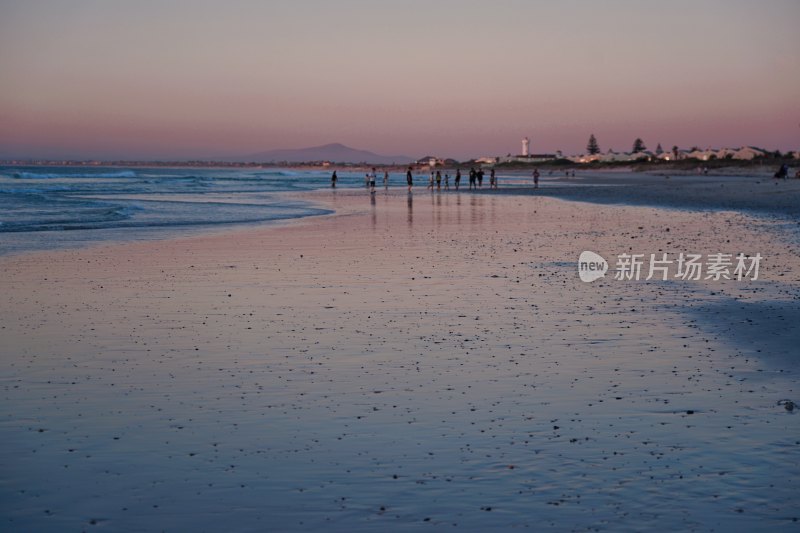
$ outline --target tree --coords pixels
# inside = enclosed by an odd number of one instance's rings
[[[661,145],[659,142],[656,148],[655,153],[659,155],[663,154],[663,150]]]
[[[600,153],[600,149],[594,134],[591,134],[587,146],[587,152],[591,155],[595,155]]]
[[[633,147],[633,153],[637,153],[642,152],[647,149],[646,148],[641,138],[637,138],[634,142]]]

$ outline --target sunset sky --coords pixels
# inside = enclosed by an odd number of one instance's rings
[[[553,0],[425,0],[271,0],[267,1],[137,0],[0,0],[0,157],[103,158],[208,158],[337,142],[383,154],[464,158],[519,152],[521,137],[530,136],[532,152],[582,153],[592,132],[603,149],[629,150],[637,136],[650,148],[753,145],[786,151],[800,149],[800,8],[798,0],[671,0]]]

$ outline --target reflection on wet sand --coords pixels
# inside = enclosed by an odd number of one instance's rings
[[[456,192],[439,194],[433,193],[430,197],[430,208],[425,201],[422,205],[424,221],[417,218],[416,223],[424,222],[438,228],[453,225],[458,227],[467,222],[473,227],[496,222],[499,217],[499,201],[496,197]],[[378,194],[369,194],[369,216],[372,228],[377,230],[379,223],[383,230],[388,230],[394,217],[402,213],[402,194],[382,193],[382,200],[378,202]],[[415,222],[414,217],[414,193],[404,193],[406,198],[405,207],[405,218],[406,224],[410,229]],[[335,208],[344,198],[335,198],[335,193],[330,204]],[[462,208],[465,203],[469,209],[468,217],[465,217]],[[526,219],[526,213],[522,210],[517,216]],[[420,203],[417,207],[418,218],[420,214]],[[465,194],[469,194],[467,198],[462,198]]]
[[[374,192],[373,194],[370,194],[371,216],[371,223],[374,230],[377,225],[377,215],[376,200]]]
[[[475,225],[481,224],[485,218],[485,212],[483,211],[484,201],[484,197],[472,196],[470,199],[470,224]]]
[[[409,192],[408,194],[407,205],[408,210],[407,217],[407,223],[409,227],[411,227],[413,223],[413,194]]]

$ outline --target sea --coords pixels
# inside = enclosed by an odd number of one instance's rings
[[[289,169],[283,168],[110,167],[69,165],[65,166],[0,166],[0,256],[33,251],[73,248],[109,242],[163,239],[229,229],[235,226],[263,224],[303,217],[330,214],[330,210],[300,199],[291,193],[329,188],[332,170]],[[364,170],[337,170],[338,188],[364,188]],[[503,187],[521,187],[530,179],[508,175],[499,177]],[[397,172],[390,175],[391,187],[405,188],[405,173]],[[423,189],[427,184],[428,174],[417,172],[414,185]],[[464,174],[461,185],[466,188],[468,179]],[[484,187],[488,187],[488,174],[484,180]]]
[[[330,171],[298,171],[279,168],[199,168],[47,166],[0,166],[0,256],[30,251],[69,248],[114,241],[148,240],[195,234],[242,225],[260,224],[302,217],[327,214],[331,211],[292,197],[288,193],[330,187]],[[364,187],[363,172],[339,172],[338,187]]]

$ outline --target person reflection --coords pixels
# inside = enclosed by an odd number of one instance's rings
[[[410,227],[411,226],[413,222],[413,196],[409,194],[407,198],[407,206],[408,210],[407,217],[407,223]]]
[[[377,218],[376,199],[374,194],[370,194],[371,214],[371,221],[373,229],[375,229],[377,222]]]

